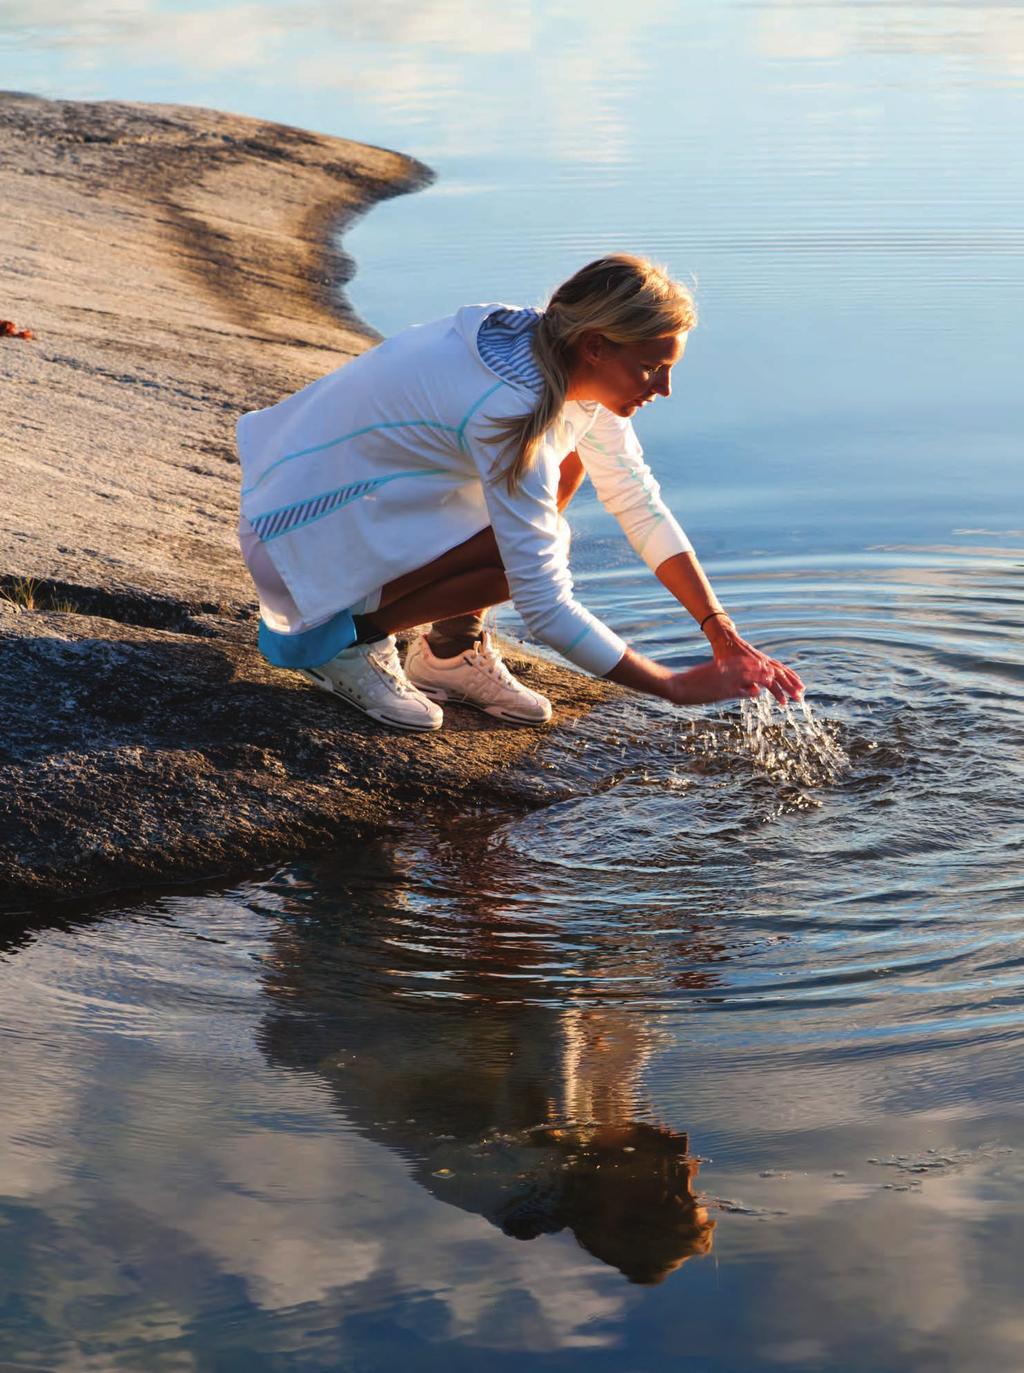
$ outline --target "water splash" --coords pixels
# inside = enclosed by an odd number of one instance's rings
[[[746,750],[756,770],[779,782],[816,786],[836,781],[850,767],[850,759],[838,740],[834,724],[817,720],[809,703],[805,700],[775,708],[770,694],[763,692],[756,699],[741,701],[737,740]]]
[[[616,788],[625,783],[676,793],[687,790],[702,776],[739,784],[738,790],[715,793],[721,803],[726,795],[748,797],[750,776],[766,786],[756,788],[758,813],[766,797],[786,810],[818,808],[822,803],[821,791],[850,773],[862,750],[873,750],[877,745],[852,733],[847,725],[835,719],[818,719],[805,701],[778,707],[766,692],[754,700],[728,703],[720,709],[695,712],[688,719],[659,702],[618,700],[574,720],[565,731],[557,732],[534,765],[557,774],[560,784],[587,794]]]

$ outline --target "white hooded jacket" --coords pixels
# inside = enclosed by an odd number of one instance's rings
[[[652,569],[692,545],[663,503],[629,420],[616,416],[599,404],[566,403],[560,423],[546,433],[535,463],[514,495],[494,473],[504,462],[500,449],[485,442],[495,420],[526,414],[535,405],[536,394],[496,375],[481,358],[475,341],[481,324],[498,305],[466,306],[451,317],[405,330],[270,408],[244,414],[236,430],[242,469],[242,509],[307,625],[355,605],[375,589],[427,563],[491,525],[501,555],[514,604],[532,634],[583,669],[604,676],[626,650],[623,640],[575,600],[556,504],[560,461],[575,448],[604,505],[618,520],[633,547]]]

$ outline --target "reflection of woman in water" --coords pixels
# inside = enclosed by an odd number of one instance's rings
[[[406,988],[435,973],[431,951],[435,935],[421,910],[415,920],[417,936],[410,940],[401,861],[384,841],[338,856],[336,873],[322,863],[312,890],[285,889],[287,920],[273,937],[275,955],[265,968],[270,1008],[260,1033],[260,1046],[274,1065],[315,1073],[329,1085],[342,1115],[367,1137],[402,1155],[416,1180],[437,1199],[483,1217],[511,1237],[526,1240],[568,1229],[588,1252],[638,1283],[657,1283],[688,1259],[710,1251],[714,1224],[692,1190],[699,1163],[689,1155],[687,1135],[636,1118],[651,1112],[642,1099],[644,1066],[659,1039],[649,1017],[630,1005],[553,1007],[539,1003],[551,992],[544,978],[550,932],[535,920],[521,926],[478,893],[471,910],[454,893],[445,903],[445,919],[467,917],[460,953],[444,980],[445,997],[408,996]]]
[[[435,323],[408,329],[273,407],[245,415],[237,428],[243,475],[241,542],[261,603],[260,647],[272,663],[301,671],[315,685],[340,695],[373,718],[399,728],[429,730],[442,725],[440,701],[461,699],[503,719],[529,724],[549,719],[550,703],[510,675],[482,622],[484,608],[511,598],[532,633],[585,671],[682,705],[755,695],[765,686],[782,702],[803,690],[797,674],[747,644],[716,597],[685,534],[663,503],[629,419],[643,405],[670,392],[670,377],[696,321],[691,295],[660,269],[639,258],[618,254],[590,263],[557,289],[544,311],[473,305]],[[568,564],[568,534],[561,513],[586,474],[636,551],[699,625],[711,644],[714,659],[686,672],[673,672],[635,652],[574,599]],[[403,669],[393,634],[431,621],[431,632],[414,640]]]
[[[524,1165],[506,1201],[489,1218],[511,1236],[527,1239],[568,1228],[586,1250],[636,1283],[657,1284],[693,1256],[710,1253],[715,1225],[691,1188],[700,1164],[688,1154],[688,1136],[640,1122],[581,1131],[549,1129],[532,1132],[533,1161],[524,1149],[517,1156]],[[443,1197],[441,1186],[435,1183],[430,1190]]]

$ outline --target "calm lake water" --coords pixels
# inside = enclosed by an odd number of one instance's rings
[[[878,1370],[1018,1372],[1023,1366],[1024,829],[1024,481],[1021,477],[1024,13],[1019,5],[858,3],[568,4],[173,4],[163,0],[6,0],[0,7],[6,85],[49,95],[177,100],[249,112],[407,150],[437,169],[432,189],[376,208],[345,240],[360,265],[351,298],[383,333],[473,300],[536,301],[574,267],[609,246],[650,252],[696,282],[702,316],[670,400],[645,411],[637,426],[665,490],[747,636],[800,669],[823,729],[816,748],[777,712],[618,707],[547,743],[537,771],[550,803],[527,816],[432,817],[225,889],[174,892],[8,923],[0,955],[0,1370],[501,1370]],[[580,597],[648,652],[679,665],[700,656],[701,640],[591,500],[572,507]]]

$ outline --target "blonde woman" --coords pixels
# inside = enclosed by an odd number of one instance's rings
[[[691,294],[658,266],[624,253],[591,262],[556,290],[544,311],[493,305],[465,307],[449,318],[408,329],[271,408],[243,415],[237,430],[243,481],[240,539],[261,602],[260,648],[271,663],[293,669],[386,725],[411,730],[436,730],[444,720],[439,701],[465,701],[503,720],[538,725],[551,718],[550,703],[510,674],[483,623],[484,609],[510,598],[532,634],[583,670],[678,704],[701,704],[770,690],[780,702],[802,694],[799,676],[744,641],[713,591],[687,537],[663,503],[629,419],[641,406],[670,393],[670,379],[697,319]],[[585,474],[644,561],[694,619],[711,644],[713,659],[686,672],[674,672],[638,654],[574,598],[563,510]],[[394,633],[430,623],[433,628],[413,641],[402,667]]]

